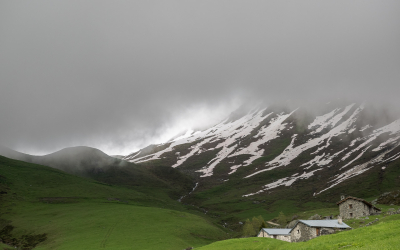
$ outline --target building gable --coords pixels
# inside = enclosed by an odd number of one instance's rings
[[[380,209],[376,207],[372,204],[368,202],[363,199],[358,198],[349,196],[347,198],[340,200],[342,201],[337,202],[337,205],[339,205],[348,200],[354,200],[354,202],[361,202],[365,204],[371,208],[373,208],[379,211],[381,211]]]
[[[381,210],[365,200],[353,197],[347,197],[336,204],[339,206],[339,209],[341,217],[345,219],[356,218],[370,215],[380,213]]]
[[[297,242],[306,241],[314,238],[321,235],[325,234],[329,234],[333,233],[337,229],[350,229],[351,227],[344,223],[340,224],[339,225],[338,220],[299,220],[291,230],[291,242]]]

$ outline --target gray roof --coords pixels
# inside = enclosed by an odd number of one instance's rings
[[[270,235],[289,235],[291,230],[292,229],[283,228],[285,229],[275,228],[262,228],[263,232],[264,231]]]
[[[311,227],[318,227],[337,228],[352,228],[346,224],[343,221],[341,225],[340,223],[339,225],[338,220],[299,220],[299,222],[303,222],[302,223]]]

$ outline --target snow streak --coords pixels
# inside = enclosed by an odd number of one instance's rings
[[[357,120],[364,109],[364,105],[351,104],[341,108],[337,108],[323,115],[316,117],[307,127],[306,134],[293,134],[291,142],[286,148],[264,166],[259,166],[243,178],[250,178],[258,174],[272,170],[279,167],[292,166],[295,159],[307,151],[310,155],[306,162],[299,163],[299,169],[298,173],[274,181],[261,187],[259,191],[244,196],[255,195],[281,186],[290,187],[295,181],[310,178],[317,171],[330,167],[336,167],[344,171],[333,177],[326,188],[316,194],[316,195],[368,170],[377,165],[392,161],[400,158],[400,153],[388,155],[400,144],[400,119],[393,122],[381,128],[373,130],[371,125],[360,126]],[[137,163],[160,159],[172,154],[176,155],[176,162],[171,165],[175,168],[181,166],[192,157],[213,149],[217,152],[212,159],[197,171],[203,177],[213,176],[214,169],[223,162],[229,164],[230,168],[227,174],[234,174],[240,167],[250,165],[257,159],[268,154],[264,149],[267,144],[281,136],[282,132],[291,130],[295,124],[288,119],[297,109],[287,113],[279,113],[269,112],[265,109],[258,108],[235,120],[226,119],[212,127],[203,131],[195,131],[189,130],[185,134],[157,147],[162,149],[157,152],[143,156],[143,151],[139,151],[125,157],[125,160]],[[346,146],[339,151],[332,143],[336,141],[338,136],[352,138],[350,143],[346,141]],[[371,160],[362,164],[357,163],[372,151],[380,152],[378,156]],[[187,144],[185,156],[178,154],[176,146]],[[379,143],[377,139],[387,135],[391,138]],[[244,156],[245,160],[237,163],[238,156]],[[359,132],[364,135],[359,138],[354,138]]]

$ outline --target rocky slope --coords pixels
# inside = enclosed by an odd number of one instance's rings
[[[300,107],[293,109],[274,107],[256,108],[244,114],[237,112],[232,114],[220,123],[205,130],[192,133],[159,145],[153,145],[128,155],[122,159],[135,163],[146,165],[165,165],[177,168],[196,177],[199,183],[214,183],[210,186],[221,185],[233,179],[245,181],[250,184],[241,193],[242,198],[265,194],[278,188],[289,189],[296,183],[307,183],[312,181],[312,191],[309,196],[318,196],[337,186],[341,186],[369,173],[379,173],[377,178],[384,173],[388,165],[400,159],[400,119],[391,119],[381,113],[377,113],[364,104],[351,103],[344,105],[331,104],[327,103],[316,113]],[[255,183],[260,183],[256,188]]]

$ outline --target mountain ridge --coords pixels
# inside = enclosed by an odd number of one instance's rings
[[[167,166],[150,167],[152,166],[144,167],[116,158],[110,156],[98,149],[84,146],[72,147],[62,149],[53,153],[42,156],[35,156],[22,153],[3,146],[0,149],[0,155],[13,159],[46,166],[58,169],[71,174],[93,179],[107,184],[124,186],[142,191],[148,189],[159,188],[166,192],[172,197],[176,199],[185,193],[190,191],[194,184],[193,180],[179,171]]]
[[[328,184],[310,195],[317,195],[341,183],[369,170],[371,165],[384,167],[385,163],[396,161],[400,158],[400,119],[394,119],[384,124],[377,114],[371,115],[366,104],[351,103],[337,106],[327,105],[324,112],[314,115],[301,108],[292,109],[277,107],[256,108],[243,115],[243,112],[235,112],[216,125],[202,131],[196,131],[187,137],[157,145],[152,145],[152,150],[147,152],[140,150],[126,156],[122,159],[139,164],[150,164],[158,162],[163,162],[183,171],[192,168],[191,172],[201,183],[201,179],[223,177],[223,181],[227,181],[238,169],[249,166],[253,166],[242,178],[251,178],[261,173],[284,167],[297,165],[299,171],[269,183],[265,183],[258,191],[241,195],[246,196],[252,196],[280,186],[289,186],[296,181],[305,180],[322,171],[330,168],[334,169],[335,174],[330,177]],[[276,144],[278,140],[286,141],[285,145],[278,154],[270,159],[270,152],[276,150],[268,146]],[[193,167],[200,158],[209,159],[201,166]],[[265,164],[252,164],[257,161]]]
[[[336,103],[323,106],[318,112],[300,107],[289,108],[277,105],[266,107],[259,106],[247,112],[234,112],[217,124],[201,131],[186,133],[162,144],[150,145],[120,159],[110,157],[114,164],[100,168],[86,155],[87,161],[91,167],[84,171],[73,173],[113,185],[122,185],[141,191],[149,190],[168,191],[171,198],[199,209],[222,225],[236,231],[241,231],[240,221],[262,214],[268,219],[273,219],[281,211],[290,214],[315,208],[332,207],[342,194],[365,198],[373,197],[400,187],[400,120],[376,112],[364,103]],[[88,149],[96,157],[102,157],[104,153]],[[69,164],[78,170],[79,163]],[[49,156],[57,156],[61,152],[55,152]],[[80,155],[75,153],[75,163]],[[22,158],[33,157],[22,154]]]

